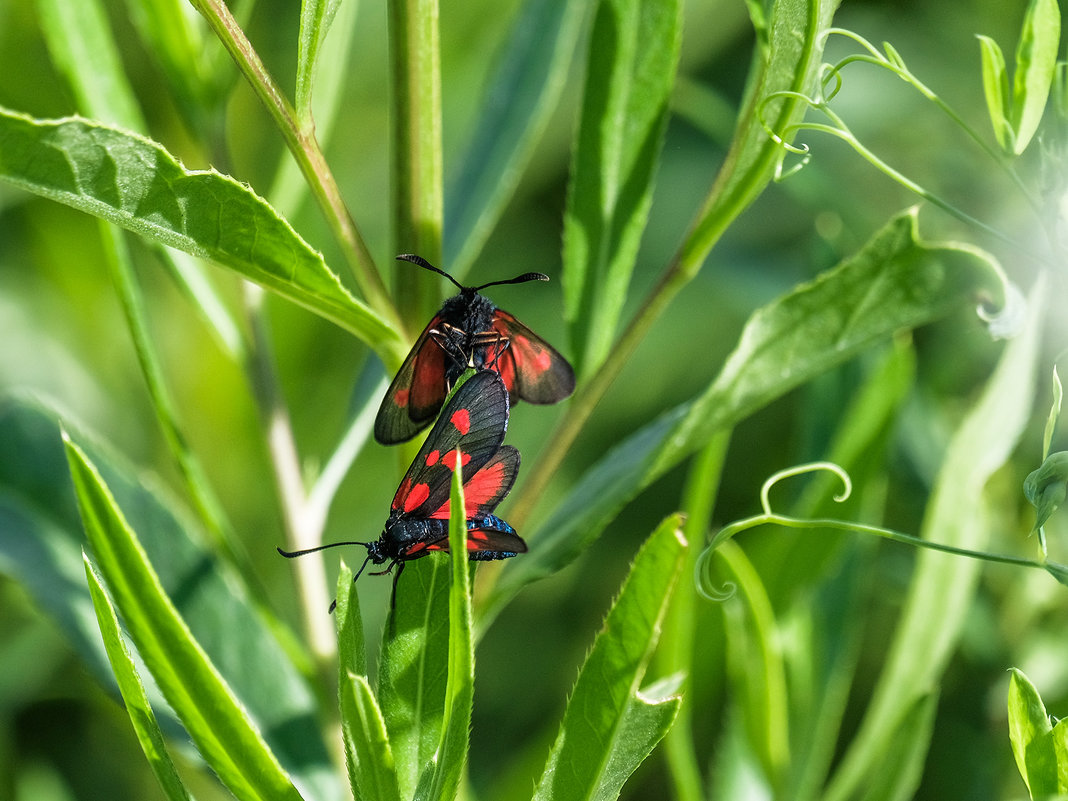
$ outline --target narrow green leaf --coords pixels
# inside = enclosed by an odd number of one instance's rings
[[[902,721],[890,746],[879,766],[880,775],[877,780],[870,782],[866,792],[860,797],[860,801],[910,801],[914,799],[921,781],[931,742],[938,702],[938,694],[933,692],[922,695],[913,702],[910,708],[903,710]]]
[[[467,546],[467,528],[461,469],[453,472],[450,502],[449,546],[451,571],[449,598],[449,626],[448,671],[445,692],[445,702],[440,741],[434,758],[421,775],[415,798],[424,801],[456,798],[468,752],[474,689],[474,657],[472,633],[470,571]]]
[[[1008,714],[1009,736],[1016,764],[1033,799],[1058,793],[1058,763],[1050,719],[1038,691],[1021,670],[1012,667],[1008,695]]]
[[[534,796],[537,801],[553,799],[616,799],[624,783],[670,727],[678,708],[678,698],[664,697],[646,698],[638,690],[659,635],[659,630],[686,555],[686,543],[681,534],[681,519],[676,515],[668,518],[656,529],[639,552],[629,574],[582,669],[568,703],[563,722]]]
[[[840,0],[774,0],[769,16],[771,24],[763,25],[764,15],[754,18],[759,42],[769,34],[768,45],[762,49],[759,67],[751,72],[733,140],[724,161],[725,168],[717,178],[700,210],[679,256],[680,269],[685,279],[694,276],[725,229],[759,196],[773,176],[782,154],[781,144],[768,137],[765,126],[778,133],[788,132],[804,115],[808,108],[796,95],[809,93],[817,81],[826,35]]]
[[[449,618],[450,561],[441,554],[431,554],[426,558],[408,563],[397,585],[395,604],[388,616],[380,655],[377,693],[384,717],[395,762],[401,798],[413,798],[422,772],[437,752],[440,743],[445,704],[450,625]]]
[[[174,601],[183,620],[268,739],[270,747],[309,796],[326,799],[338,796],[338,779],[320,734],[317,701],[304,674],[312,668],[293,664],[305,654],[283,646],[278,637],[287,635],[282,624],[254,605],[241,581],[205,543],[205,536],[173,497],[137,474],[128,463],[64,421],[70,437],[97,468],[132,528],[140,533],[140,541],[165,590]],[[57,621],[71,646],[107,690],[114,692],[114,680],[100,641],[81,562],[84,535],[57,420],[61,415],[41,403],[5,398],[0,403],[0,568],[26,586],[38,606]],[[153,686],[148,687],[151,702],[167,735],[182,736],[179,722]]]
[[[393,756],[383,716],[366,677],[349,673],[340,684],[343,735],[350,781],[354,798],[358,801],[397,801],[401,798]]]
[[[1052,735],[1056,760],[1057,780],[1057,790],[1062,796],[1068,794],[1068,718],[1060,720],[1053,728]]]
[[[926,243],[919,240],[914,209],[892,220],[862,250],[833,269],[753,313],[719,375],[702,395],[668,412],[630,436],[607,453],[581,479],[530,538],[539,544],[523,559],[506,567],[482,615],[483,622],[520,588],[567,565],[593,541],[620,509],[659,476],[708,442],[715,435],[799,385],[844,362],[883,337],[930,322],[973,300],[980,287],[997,286],[988,259],[971,249],[949,243]]]
[[[1028,500],[1036,508],[1036,520],[1032,530],[1036,530],[1043,525],[1064,501],[1068,490],[1068,451],[1060,451],[1049,455],[1040,467],[1030,473],[1026,478],[1023,485],[1024,493]]]
[[[757,572],[736,543],[723,543],[716,552],[729,582],[737,588],[736,595],[724,603],[728,649],[728,661],[733,685],[741,696],[738,700],[754,751],[758,757],[771,787],[780,786],[790,762],[789,743],[789,724],[785,668],[772,606]]]
[[[163,735],[130,655],[123,641],[115,611],[106,595],[103,587],[88,558],[83,555],[86,576],[102,638],[124,702],[136,735],[165,796],[172,801],[188,801],[189,795],[176,771],[165,746]]]
[[[219,47],[205,35],[205,26],[190,4],[181,0],[128,0],[125,4],[134,27],[145,46],[145,53],[158,64],[170,95],[176,98],[188,119],[199,119],[214,97],[214,90],[209,81],[210,68],[219,57]]]
[[[179,599],[180,611],[196,636],[270,737],[272,746],[292,772],[325,794],[333,781],[326,752],[316,733],[314,697],[273,634],[279,623],[270,624],[252,607],[243,586],[204,545],[195,525],[179,510],[173,499],[135,479],[131,468],[114,455],[82,438],[80,444],[98,466],[130,521],[145,534],[142,541],[169,592]],[[100,645],[80,557],[84,538],[54,411],[44,409],[38,404],[3,400],[0,411],[0,566],[28,588],[38,605],[57,620],[75,651],[109,690],[114,680]],[[173,735],[179,728],[167,705],[157,695],[152,698],[166,732]],[[266,663],[273,666],[268,674],[259,668]]]
[[[195,640],[164,591],[143,550],[99,474],[80,447],[65,438],[68,460],[85,529],[97,560],[126,623],[131,636],[150,671],[201,752],[226,786],[241,799],[298,799],[302,798],[239,702]]]
[[[589,39],[587,75],[582,114],[574,146],[563,239],[566,314],[571,327],[574,366],[583,375],[599,366],[613,342],[648,215],[678,57],[681,34],[681,4],[676,0],[601,0]]]
[[[73,90],[81,111],[111,123],[133,129],[145,130],[144,118],[124,73],[118,50],[109,28],[105,10],[97,0],[37,0],[44,35],[52,59]]]
[[[825,795],[828,801],[843,801],[875,777],[887,751],[898,736],[903,714],[932,686],[937,686],[959,637],[973,599],[982,562],[924,550],[919,556],[899,623],[890,650],[862,723]],[[974,550],[982,550],[988,542],[992,523],[984,488],[988,480],[1010,455],[1025,426],[1034,398],[1035,360],[1042,330],[1044,290],[1040,280],[1030,295],[1025,329],[1008,344],[983,393],[951,438],[929,502],[921,533],[923,538]]]
[[[1043,460],[1048,456],[1057,421],[1061,412],[1063,397],[1063,389],[1056,366],[1053,366],[1051,382],[1052,390],[1052,401],[1050,410],[1045,426],[1043,438]]]
[[[188,171],[159,145],[136,134],[75,117],[48,121],[0,109],[0,180],[118,224],[149,239],[213,261],[337,323],[374,347],[394,346],[399,336],[366,306],[352,297],[315,251],[250,188],[216,171]]]
[[[339,569],[334,613],[337,627],[339,666],[339,686],[349,673],[366,676],[367,672],[364,633],[358,594],[356,593],[352,570],[342,561]]]
[[[320,52],[340,4],[340,0],[302,0],[300,28],[298,43],[295,107],[304,124],[311,124],[311,99]]]
[[[1055,69],[1060,38],[1060,15],[1057,0],[1031,0],[1025,18],[1017,46],[1013,90],[1011,122],[1015,134],[1014,151],[1017,155],[1022,153],[1030,142],[1042,119],[1048,100]]]
[[[446,185],[445,203],[444,262],[460,281],[478,254],[516,188],[538,140],[548,123],[570,72],[575,46],[589,4],[581,0],[528,0],[521,5],[509,35],[490,74],[491,80],[476,118],[472,139],[460,160],[459,166]]]
[[[988,113],[997,142],[1005,152],[1013,152],[1014,142],[1014,132],[1008,116],[1011,98],[1007,71],[1003,53],[996,41],[987,36],[979,35],[983,84]]]

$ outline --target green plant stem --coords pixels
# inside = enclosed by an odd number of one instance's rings
[[[795,528],[826,528],[844,531],[870,534],[893,541],[928,549],[989,562],[1007,564],[1022,567],[1042,569],[1048,572],[1058,571],[1063,574],[1068,567],[1050,562],[1041,562],[1029,558],[973,550],[944,544],[894,530],[853,522],[827,518],[803,519],[771,513],[765,513],[740,520],[720,530],[713,538],[699,560],[697,570],[699,592],[711,600],[718,600],[723,597],[703,588],[701,578],[704,563],[708,557],[718,546],[746,529],[769,524]]]
[[[337,184],[314,135],[314,130],[300,127],[294,109],[272,78],[239,25],[221,0],[191,0],[195,8],[204,16],[274,120],[342,249],[358,285],[371,307],[399,331],[404,330],[368,249],[340,194]],[[381,354],[390,366],[398,365],[404,354],[399,352]]]
[[[287,548],[291,550],[303,550],[320,544],[322,517],[306,514],[307,497],[302,478],[299,457],[288,412],[274,371],[270,336],[262,307],[264,290],[245,282],[245,296],[253,338],[250,369],[253,389],[261,415],[280,501]],[[301,606],[303,626],[319,675],[327,682],[335,681],[333,660],[336,653],[336,639],[325,605],[330,593],[322,560],[317,558],[293,559]]]
[[[396,252],[415,252],[435,264],[441,264],[443,219],[443,176],[440,56],[437,0],[391,0],[388,4],[392,79],[391,114],[393,213]],[[440,296],[439,288],[418,270],[401,270],[396,273],[397,301],[402,316],[409,320],[426,320],[433,314]]]

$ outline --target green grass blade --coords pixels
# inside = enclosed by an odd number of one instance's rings
[[[317,701],[305,676],[312,668],[293,664],[305,655],[282,646],[278,638],[282,625],[254,605],[240,580],[208,546],[199,528],[169,494],[142,478],[125,461],[68,425],[68,433],[96,465],[130,525],[141,534],[141,542],[168,595],[175,600],[181,616],[267,737],[270,745],[291,775],[316,798],[334,798],[339,790],[337,776],[319,732]],[[60,415],[42,404],[6,398],[0,403],[0,566],[27,588],[35,603],[55,620],[73,651],[107,690],[114,692],[114,678],[102,648],[81,563],[84,535],[57,421]],[[148,688],[151,702],[167,735],[184,737],[176,717],[152,685]]]
[[[412,798],[423,770],[434,756],[439,746],[445,709],[449,639],[449,560],[436,553],[425,558],[409,563],[397,585],[396,602],[387,619],[380,658],[377,694],[386,724],[396,766],[401,798]]]
[[[303,0],[301,8],[300,30],[298,40],[297,69],[295,99],[295,109],[302,125],[309,128],[312,124],[311,105],[312,91],[315,81],[319,57],[328,32],[340,5],[340,0]]]
[[[1011,119],[1014,132],[1014,152],[1018,155],[1024,151],[1033,137],[1045,112],[1056,65],[1060,38],[1060,15],[1057,0],[1031,0],[1024,21],[1017,47],[1012,100]]]
[[[1010,101],[1008,75],[1003,53],[996,41],[987,36],[979,35],[984,93],[988,113],[996,139],[1001,148],[1007,152],[1013,152],[1014,131],[1008,117],[1008,109]]]
[[[719,375],[702,395],[672,410],[625,439],[600,459],[529,538],[538,544],[525,558],[507,566],[483,612],[483,622],[525,584],[555,572],[580,554],[624,505],[663,473],[706,444],[712,437],[794,388],[849,359],[883,337],[930,322],[974,301],[976,288],[995,285],[986,256],[961,246],[919,241],[914,211],[894,219],[852,258],[753,313]]]
[[[341,704],[345,749],[353,795],[356,801],[398,801],[401,797],[398,787],[394,760],[383,716],[366,677],[349,673],[341,682]]]
[[[188,171],[159,145],[139,135],[79,118],[47,121],[0,109],[0,180],[99,217],[158,242],[213,261],[337,323],[378,349],[396,346],[397,334],[366,306],[352,297],[316,252],[250,188],[216,171]]]
[[[626,780],[667,731],[676,715],[680,699],[670,696],[671,683],[644,694],[639,689],[686,554],[686,543],[680,531],[681,521],[677,515],[665,519],[642,547],[581,671],[568,703],[560,730],[533,798],[539,801],[554,799],[615,799]]]
[[[1050,720],[1038,691],[1020,670],[1013,668],[1010,672],[1008,703],[1009,736],[1015,761],[1032,797],[1037,798],[1055,794],[1065,788],[1058,788],[1058,762]]]
[[[861,725],[825,795],[829,801],[844,801],[877,774],[884,754],[896,739],[909,735],[900,729],[904,714],[939,681],[963,627],[982,565],[979,561],[925,551],[919,556],[903,612],[886,661]],[[947,544],[982,551],[989,538],[990,522],[983,490],[991,474],[1008,458],[1024,428],[1034,398],[1035,358],[1041,340],[1042,300],[1041,281],[1029,299],[1026,329],[1008,344],[981,397],[962,422],[950,442],[925,515],[922,537]]]
[[[87,580],[102,638],[114,673],[136,735],[165,796],[172,801],[188,801],[189,795],[177,773],[166,749],[162,732],[146,695],[143,685],[121,635],[115,611],[106,595],[100,580],[87,557],[83,557]]]
[[[581,376],[600,365],[616,337],[616,331],[651,204],[654,179],[662,145],[681,38],[681,4],[675,0],[601,0],[591,32],[583,109],[575,144],[564,222],[563,248],[566,314],[571,327],[574,367]]]
[[[227,787],[240,799],[298,799],[302,798],[247,714],[192,635],[164,591],[145,554],[100,475],[80,447],[65,438],[68,460],[86,532],[94,553],[139,652],[200,751]]]
[[[516,188],[523,171],[556,106],[572,65],[575,47],[588,4],[582,0],[527,0],[521,7],[491,75],[493,80],[485,93],[472,138],[446,188],[443,253],[450,272],[460,281],[473,263]]]
[[[472,628],[470,567],[468,558],[466,519],[461,470],[453,472],[450,502],[451,511],[449,533],[451,577],[449,595],[449,626],[448,671],[445,692],[445,702],[440,741],[434,758],[422,774],[415,796],[420,801],[433,801],[456,798],[468,754],[474,687],[474,658]]]
[[[350,785],[356,801],[400,801],[392,752],[381,711],[368,682],[363,625],[352,572],[343,562],[338,575],[336,617],[338,627],[339,689],[343,740]]]
[[[129,12],[129,18],[143,43],[146,54],[157,63],[171,97],[175,97],[188,120],[205,120],[204,114],[210,104],[216,100],[216,88],[211,85],[211,65],[218,61],[219,49],[207,35],[203,22],[190,5],[182,0],[127,0],[125,5]]]
[[[927,693],[916,699],[910,707],[904,710],[899,736],[894,739],[879,766],[879,780],[870,783],[865,793],[859,797],[860,801],[910,801],[914,799],[921,781],[931,742],[938,702],[938,693]]]
[[[738,589],[735,595],[724,603],[725,627],[728,649],[728,664],[732,684],[738,696],[736,701],[744,718],[751,745],[763,768],[767,783],[773,787],[779,787],[790,765],[789,721],[785,667],[779,643],[779,634],[770,600],[756,570],[736,543],[732,548],[716,550],[726,579]]]

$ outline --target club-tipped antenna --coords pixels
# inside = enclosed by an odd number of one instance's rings
[[[397,256],[395,260],[404,260],[436,273],[445,277],[462,291],[477,291],[492,286],[498,285],[523,283],[531,281],[550,281],[549,277],[543,273],[529,272],[511,279],[494,281],[474,287],[465,287],[449,274],[431,264],[423,258],[414,254],[402,254]]]
[[[294,558],[336,547],[358,545],[368,548],[371,543],[350,541],[331,543],[311,548],[294,551],[286,551],[276,546],[276,550],[283,556],[287,558]]]

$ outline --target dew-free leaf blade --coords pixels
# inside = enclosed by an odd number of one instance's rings
[[[1009,86],[1007,71],[1003,53],[996,41],[987,36],[979,35],[984,93],[988,113],[997,142],[1004,151],[1012,152],[1014,133],[1008,116]]]
[[[596,368],[603,360],[615,336],[652,198],[653,184],[666,125],[681,36],[681,4],[675,0],[601,0],[590,35],[583,111],[575,141],[564,223],[563,249],[566,313],[571,329],[574,366],[580,375]]]
[[[508,39],[501,51],[477,118],[474,133],[456,172],[446,184],[445,207],[446,220],[443,243],[444,260],[453,275],[461,280],[482,247],[512,194],[565,85],[587,5],[583,0],[529,0],[521,6]]]
[[[39,120],[0,108],[0,180],[114,223],[143,237],[213,261],[342,326],[375,348],[395,347],[399,339],[394,331],[365,305],[352,297],[313,249],[249,187],[213,170],[187,170],[160,145],[137,134],[76,117],[53,120]]]
[[[284,627],[255,605],[239,577],[204,544],[206,538],[176,500],[110,450],[63,419],[69,435],[96,465],[130,525],[141,534],[141,543],[168,593],[195,637],[246,707],[290,774],[311,797],[333,799],[341,788],[318,729],[319,714],[315,697],[303,673],[311,673],[310,665],[294,663],[305,654],[283,646]],[[24,585],[36,604],[56,622],[74,652],[108,691],[115,694],[114,678],[100,640],[81,561],[84,536],[57,420],[64,416],[41,402],[7,397],[0,400],[0,570]],[[165,734],[184,737],[176,717],[153,686],[146,689]]]
[[[88,558],[83,557],[86,575],[101,635],[114,673],[136,735],[164,794],[172,801],[188,801],[189,796],[167,752],[163,736],[131,657],[123,641],[115,611],[106,595],[105,591]]]
[[[970,248],[947,243],[929,243],[919,240],[914,209],[894,219],[857,253],[834,268],[753,313],[742,332],[737,346],[705,393],[668,412],[623,440],[589,470],[529,538],[539,544],[524,558],[506,566],[483,613],[483,621],[523,585],[555,572],[580,554],[627,502],[659,476],[708,442],[718,432],[733,425],[800,384],[852,358],[864,348],[896,332],[926,324],[974,300],[979,289],[1001,292],[990,258]]]
[[[440,741],[445,705],[449,640],[449,560],[437,553],[407,564],[402,577],[397,583],[395,605],[388,615],[380,654],[377,694],[388,731],[402,798],[412,798],[423,770],[436,753]]]
[[[1017,47],[1012,99],[1011,120],[1015,136],[1013,145],[1014,151],[1018,156],[1024,151],[1034,136],[1045,111],[1055,70],[1060,39],[1060,15],[1057,0],[1032,0],[1028,7]]]
[[[315,81],[317,64],[322,47],[340,4],[340,0],[307,0],[302,3],[300,33],[298,40],[297,75],[296,82],[295,105],[299,113],[310,123],[312,89]]]
[[[1008,711],[1009,736],[1016,764],[1033,798],[1056,794],[1058,790],[1057,761],[1051,722],[1038,691],[1022,671],[1012,667],[1007,701]]]
[[[240,799],[301,799],[300,795],[240,703],[195,640],[164,591],[143,550],[99,474],[80,447],[65,438],[68,460],[84,525],[97,562],[141,656],[200,751],[227,787]]]
[[[643,698],[639,689],[687,551],[678,515],[665,519],[641,548],[620,593],[609,612],[571,694],[558,735],[534,796],[535,801],[564,798],[616,799],[624,782],[666,732],[678,709],[678,699],[662,696],[655,700]]]
[[[350,673],[342,679],[340,687],[343,736],[351,787],[356,801],[399,801],[400,797],[393,755],[381,710],[366,677]]]

